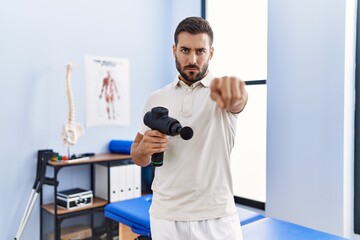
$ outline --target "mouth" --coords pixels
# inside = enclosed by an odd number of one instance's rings
[[[199,68],[197,67],[185,67],[184,70],[191,71],[199,71]]]

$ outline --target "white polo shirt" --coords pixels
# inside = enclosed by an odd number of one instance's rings
[[[152,185],[153,197],[150,213],[154,217],[167,220],[182,221],[194,221],[212,219],[227,216],[236,212],[232,188],[232,181],[230,167],[230,156],[234,143],[237,115],[217,107],[215,102],[210,97],[210,85],[213,77],[209,72],[206,77],[190,86],[176,78],[174,82],[151,94],[144,109],[144,114],[154,107],[162,106],[169,110],[169,116],[178,120],[183,127],[188,126],[193,129],[193,137],[189,140],[183,140],[179,135],[169,138],[169,142],[165,152],[163,166],[156,168],[154,180]],[[143,134],[149,128],[144,124],[139,132]]]

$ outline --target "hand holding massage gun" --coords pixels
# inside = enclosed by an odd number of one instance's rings
[[[153,130],[157,130],[164,134],[171,136],[175,136],[180,134],[181,138],[185,140],[191,139],[193,135],[193,130],[189,127],[182,127],[180,123],[175,119],[168,116],[169,112],[167,108],[161,107],[153,107],[152,110],[146,113],[143,120],[145,125],[149,127]],[[163,159],[164,151],[159,153],[154,153],[151,158],[151,162],[153,166],[158,167],[163,165]]]

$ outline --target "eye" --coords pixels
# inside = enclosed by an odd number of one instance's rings
[[[204,49],[198,49],[197,51],[197,55],[202,55],[206,53],[206,50]]]
[[[185,48],[181,48],[180,51],[185,54],[189,53],[189,49]]]

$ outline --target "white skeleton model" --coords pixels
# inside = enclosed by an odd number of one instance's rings
[[[68,101],[68,109],[69,107],[68,116],[68,123],[63,126],[62,135],[63,142],[64,146],[68,146],[67,147],[75,145],[77,142],[78,137],[80,137],[84,134],[84,130],[81,124],[77,123],[75,123],[75,107],[73,99],[70,81],[71,77],[72,69],[72,63],[70,62],[66,64],[66,86]]]

